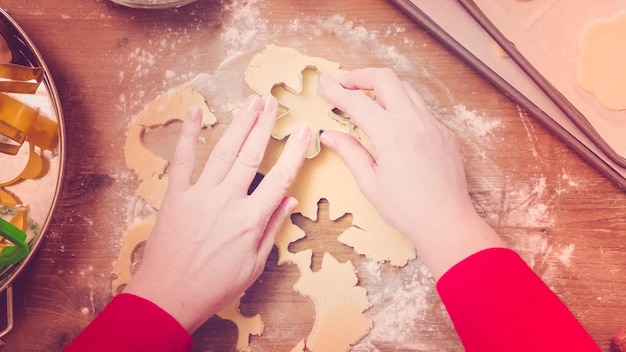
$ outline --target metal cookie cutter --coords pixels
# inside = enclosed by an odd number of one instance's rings
[[[3,239],[3,241],[8,241],[14,245],[6,245],[0,252],[0,271],[4,266],[9,265],[16,264],[27,256],[30,251],[28,244],[26,244],[26,234],[21,230],[12,224],[1,218],[0,219],[0,235]],[[6,291],[7,309],[6,326],[4,330],[0,332],[0,337],[6,335],[13,327],[14,322],[13,305],[13,298],[12,287],[8,287]]]
[[[112,2],[125,6],[133,8],[154,9],[158,9],[177,8],[191,3],[197,0],[112,0]]]
[[[41,55],[23,29],[0,7],[0,157],[6,167],[2,175],[7,180],[0,180],[0,210],[8,211],[0,222],[0,284],[0,293],[4,292],[6,296],[6,325],[0,328],[0,339],[13,328],[13,308],[12,283],[24,270],[41,244],[45,233],[50,225],[52,215],[57,206],[65,164],[65,134],[63,116],[56,87]],[[39,210],[31,219],[30,210],[34,206]],[[14,184],[23,181],[18,189],[10,189]],[[19,198],[14,191],[19,191],[23,198]],[[21,192],[30,188],[31,192]],[[38,187],[35,193],[32,187]],[[6,220],[6,215],[13,217]]]
[[[35,94],[44,77],[44,69],[39,65],[36,57],[23,37],[12,28],[5,21],[0,21],[0,93],[0,115],[0,135],[5,137],[0,139],[0,153],[16,155],[25,140],[29,139],[31,143],[43,149],[50,149],[54,145],[54,141],[57,136],[58,124],[41,114],[38,110],[5,93],[26,94]]]
[[[283,83],[274,84],[270,92],[278,100],[279,109],[275,127],[272,133],[273,138],[281,140],[290,135],[298,121],[305,122],[310,126],[312,134],[311,144],[307,153],[307,158],[312,158],[318,155],[321,150],[319,135],[322,130],[339,130],[350,134],[353,127],[348,118],[321,97],[319,93],[319,77],[321,73],[316,66],[307,66],[301,71],[299,92]]]
[[[44,69],[37,64],[38,60],[22,36],[10,27],[4,22],[0,20],[0,78],[3,78],[0,82],[0,91],[19,93],[35,93],[43,79],[44,73]]]
[[[52,149],[56,143],[58,124],[44,116],[39,111],[4,93],[0,93],[0,134],[8,138],[8,140],[0,140],[0,153],[16,155],[23,143],[28,139],[31,143],[43,149]]]

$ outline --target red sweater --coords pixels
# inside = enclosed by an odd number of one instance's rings
[[[517,253],[505,248],[494,248],[479,252],[467,258],[450,269],[437,283],[437,289],[455,326],[457,332],[467,351],[506,351],[510,352],[567,351],[601,351],[597,345],[568,309],[537,275],[530,269]]]
[[[601,351],[593,340],[567,308],[557,297],[523,261],[516,253],[508,249],[494,248],[474,254],[449,270],[437,283],[437,288],[459,335],[467,351],[547,352],[562,351]],[[175,319],[152,303],[139,297],[128,294],[118,294],[89,326],[66,348],[65,352],[82,351],[156,351],[190,351],[193,345],[191,337]]]
[[[105,308],[87,327],[64,351],[69,352],[138,352],[147,351],[154,352],[165,351],[169,352],[190,351],[193,346],[192,338],[183,327],[170,315],[151,302],[137,296],[129,294],[117,294]]]

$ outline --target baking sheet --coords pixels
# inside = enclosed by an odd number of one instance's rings
[[[593,95],[585,91],[576,81],[575,76],[579,37],[586,26],[594,21],[607,19],[626,9],[626,0],[611,0],[599,2],[591,0],[579,0],[574,7],[570,2],[550,0],[518,1],[459,0],[480,22],[481,15],[495,26],[495,30],[482,23],[486,28],[519,65],[526,61],[531,65],[523,67],[555,102],[606,154],[623,167],[626,166],[626,111],[617,111],[608,109],[601,105]]]
[[[440,0],[436,2],[425,0],[392,0],[398,7],[419,24],[428,29],[430,33],[458,55],[463,60],[478,71],[487,79],[525,109],[565,143],[620,187],[626,190],[626,168],[620,165],[612,158],[573,121],[537,84],[516,62],[502,55],[496,42],[485,30],[466,10],[457,0]]]

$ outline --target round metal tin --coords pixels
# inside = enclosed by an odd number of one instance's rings
[[[113,2],[125,6],[135,8],[153,9],[157,9],[174,8],[183,6],[196,1],[197,0],[110,0]]]
[[[29,235],[27,239],[30,247],[30,251],[26,258],[15,264],[6,267],[0,273],[0,292],[7,290],[16,278],[25,268],[36,253],[50,224],[51,218],[57,204],[64,172],[65,160],[65,128],[62,111],[56,87],[51,77],[47,66],[38,50],[23,30],[4,10],[0,7],[0,39],[5,44],[4,57],[10,51],[14,55],[22,55],[22,59],[35,66],[42,68],[44,72],[42,81],[34,94],[10,94],[32,107],[38,109],[50,119],[58,123],[58,143],[54,150],[42,152],[45,156],[48,163],[45,174],[35,179],[28,179],[10,186],[2,187],[7,191],[15,194],[28,209],[29,225]],[[11,163],[10,156],[0,154],[0,158],[5,165]],[[14,62],[19,60],[14,58]]]

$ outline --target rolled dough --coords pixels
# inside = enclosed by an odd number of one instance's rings
[[[352,214],[353,226],[338,237],[339,241],[354,248],[356,252],[376,261],[390,263],[397,266],[403,266],[416,257],[415,249],[405,237],[384,223],[372,204],[362,195],[351,173],[338,155],[331,150],[322,147],[316,157],[305,160],[297,178],[287,193],[300,201],[295,211],[315,221],[317,216],[317,204],[322,197],[329,201],[329,215],[332,221],[348,213]],[[315,302],[316,318],[312,332],[292,351],[347,351],[368,333],[373,323],[364,314],[370,306],[364,288],[357,286],[358,278],[351,263],[340,263],[329,253],[325,254],[321,270],[315,274],[311,269],[312,250],[289,252],[289,244],[307,236],[302,230],[289,221],[277,237],[276,244],[279,250],[279,264],[288,263],[297,265],[301,275],[293,289]],[[304,55],[293,49],[270,45],[265,50],[253,57],[245,75],[246,82],[256,93],[265,94],[278,84],[294,93],[305,89],[300,86],[305,86],[309,93],[317,91],[317,81],[306,77],[306,70],[314,67],[316,71],[324,72],[336,77],[342,73],[339,64],[323,59]],[[324,112],[309,116],[313,121],[306,120],[315,127],[332,122],[334,117],[327,113],[328,105],[315,94],[302,94],[296,98],[292,94],[280,95],[276,99],[288,109],[297,109],[299,104],[306,106],[314,105]],[[271,140],[260,173],[266,173],[277,160],[284,145],[283,140]],[[367,142],[356,127],[346,131],[353,134],[367,146]],[[276,122],[279,128],[287,122],[280,120],[294,118],[287,113]]]
[[[359,286],[355,268],[350,262],[340,263],[329,252],[324,255],[321,269],[316,273],[311,270],[312,250],[289,252],[289,244],[307,235],[292,222],[287,222],[277,237],[276,244],[279,250],[279,264],[287,263],[296,264],[301,276],[293,289],[315,302],[316,318],[312,331],[292,350],[322,352],[347,351],[368,333],[372,326],[372,322],[364,313],[371,306],[365,288]],[[347,213],[352,214],[353,226],[338,237],[338,241],[354,248],[356,252],[378,262],[388,262],[396,266],[403,266],[416,257],[415,249],[402,235],[384,223],[375,209],[360,192],[352,175],[340,158],[332,151],[315,145],[314,157],[306,160],[295,182],[287,193],[299,199],[299,205],[294,211],[315,220],[317,216],[317,204],[322,197],[329,201],[329,217],[336,220]],[[270,45],[262,52],[254,56],[245,72],[246,83],[258,94],[274,93],[282,106],[282,113],[273,134],[277,138],[270,141],[260,173],[266,173],[276,161],[284,146],[284,140],[298,121],[305,121],[317,129],[336,129],[351,133],[367,146],[367,140],[359,134],[359,130],[332,113],[332,107],[317,96],[317,72],[325,72],[337,78],[342,72],[339,65],[324,59],[303,55],[294,49]],[[169,96],[162,97],[147,105],[130,127],[125,147],[126,165],[135,171],[141,183],[136,193],[155,209],[159,209],[167,184],[167,179],[164,175],[168,162],[146,149],[142,142],[144,128],[166,124],[173,117],[181,118],[191,104],[204,103],[204,98],[189,89]],[[130,277],[134,249],[148,237],[155,218],[150,217],[130,228],[124,236],[120,255],[114,269],[115,279],[112,286],[114,294]],[[239,311],[238,299],[217,315],[235,322],[239,332],[237,347],[238,351],[247,351],[249,334],[260,334],[264,326],[259,316],[245,317]],[[288,111],[298,111],[303,105],[320,112],[302,119]],[[213,118],[207,124],[215,123],[215,118],[206,107],[205,115]]]
[[[622,12],[608,19],[596,21],[590,24],[583,30],[579,42],[579,50],[577,61],[576,80],[583,88],[594,95],[602,105],[609,109],[616,110],[626,110],[626,44],[626,12]]]
[[[157,156],[147,149],[142,142],[142,137],[146,128],[152,128],[164,125],[173,120],[181,120],[192,106],[200,107],[203,112],[203,126],[210,126],[216,123],[217,119],[207,106],[204,97],[194,90],[187,88],[160,97],[147,104],[145,108],[138,114],[129,129],[124,149],[125,160],[128,168],[134,170],[140,182],[136,194],[155,209],[159,209],[167,188],[167,179],[164,175],[169,161]],[[123,236],[120,251],[113,268],[112,295],[119,293],[131,278],[135,251],[138,246],[147,241],[156,219],[156,215],[151,215],[135,224],[131,225]],[[238,327],[237,351],[250,351],[248,344],[250,334],[261,334],[264,326],[260,316],[246,317],[239,311],[240,297],[216,314],[223,319],[230,320]]]

